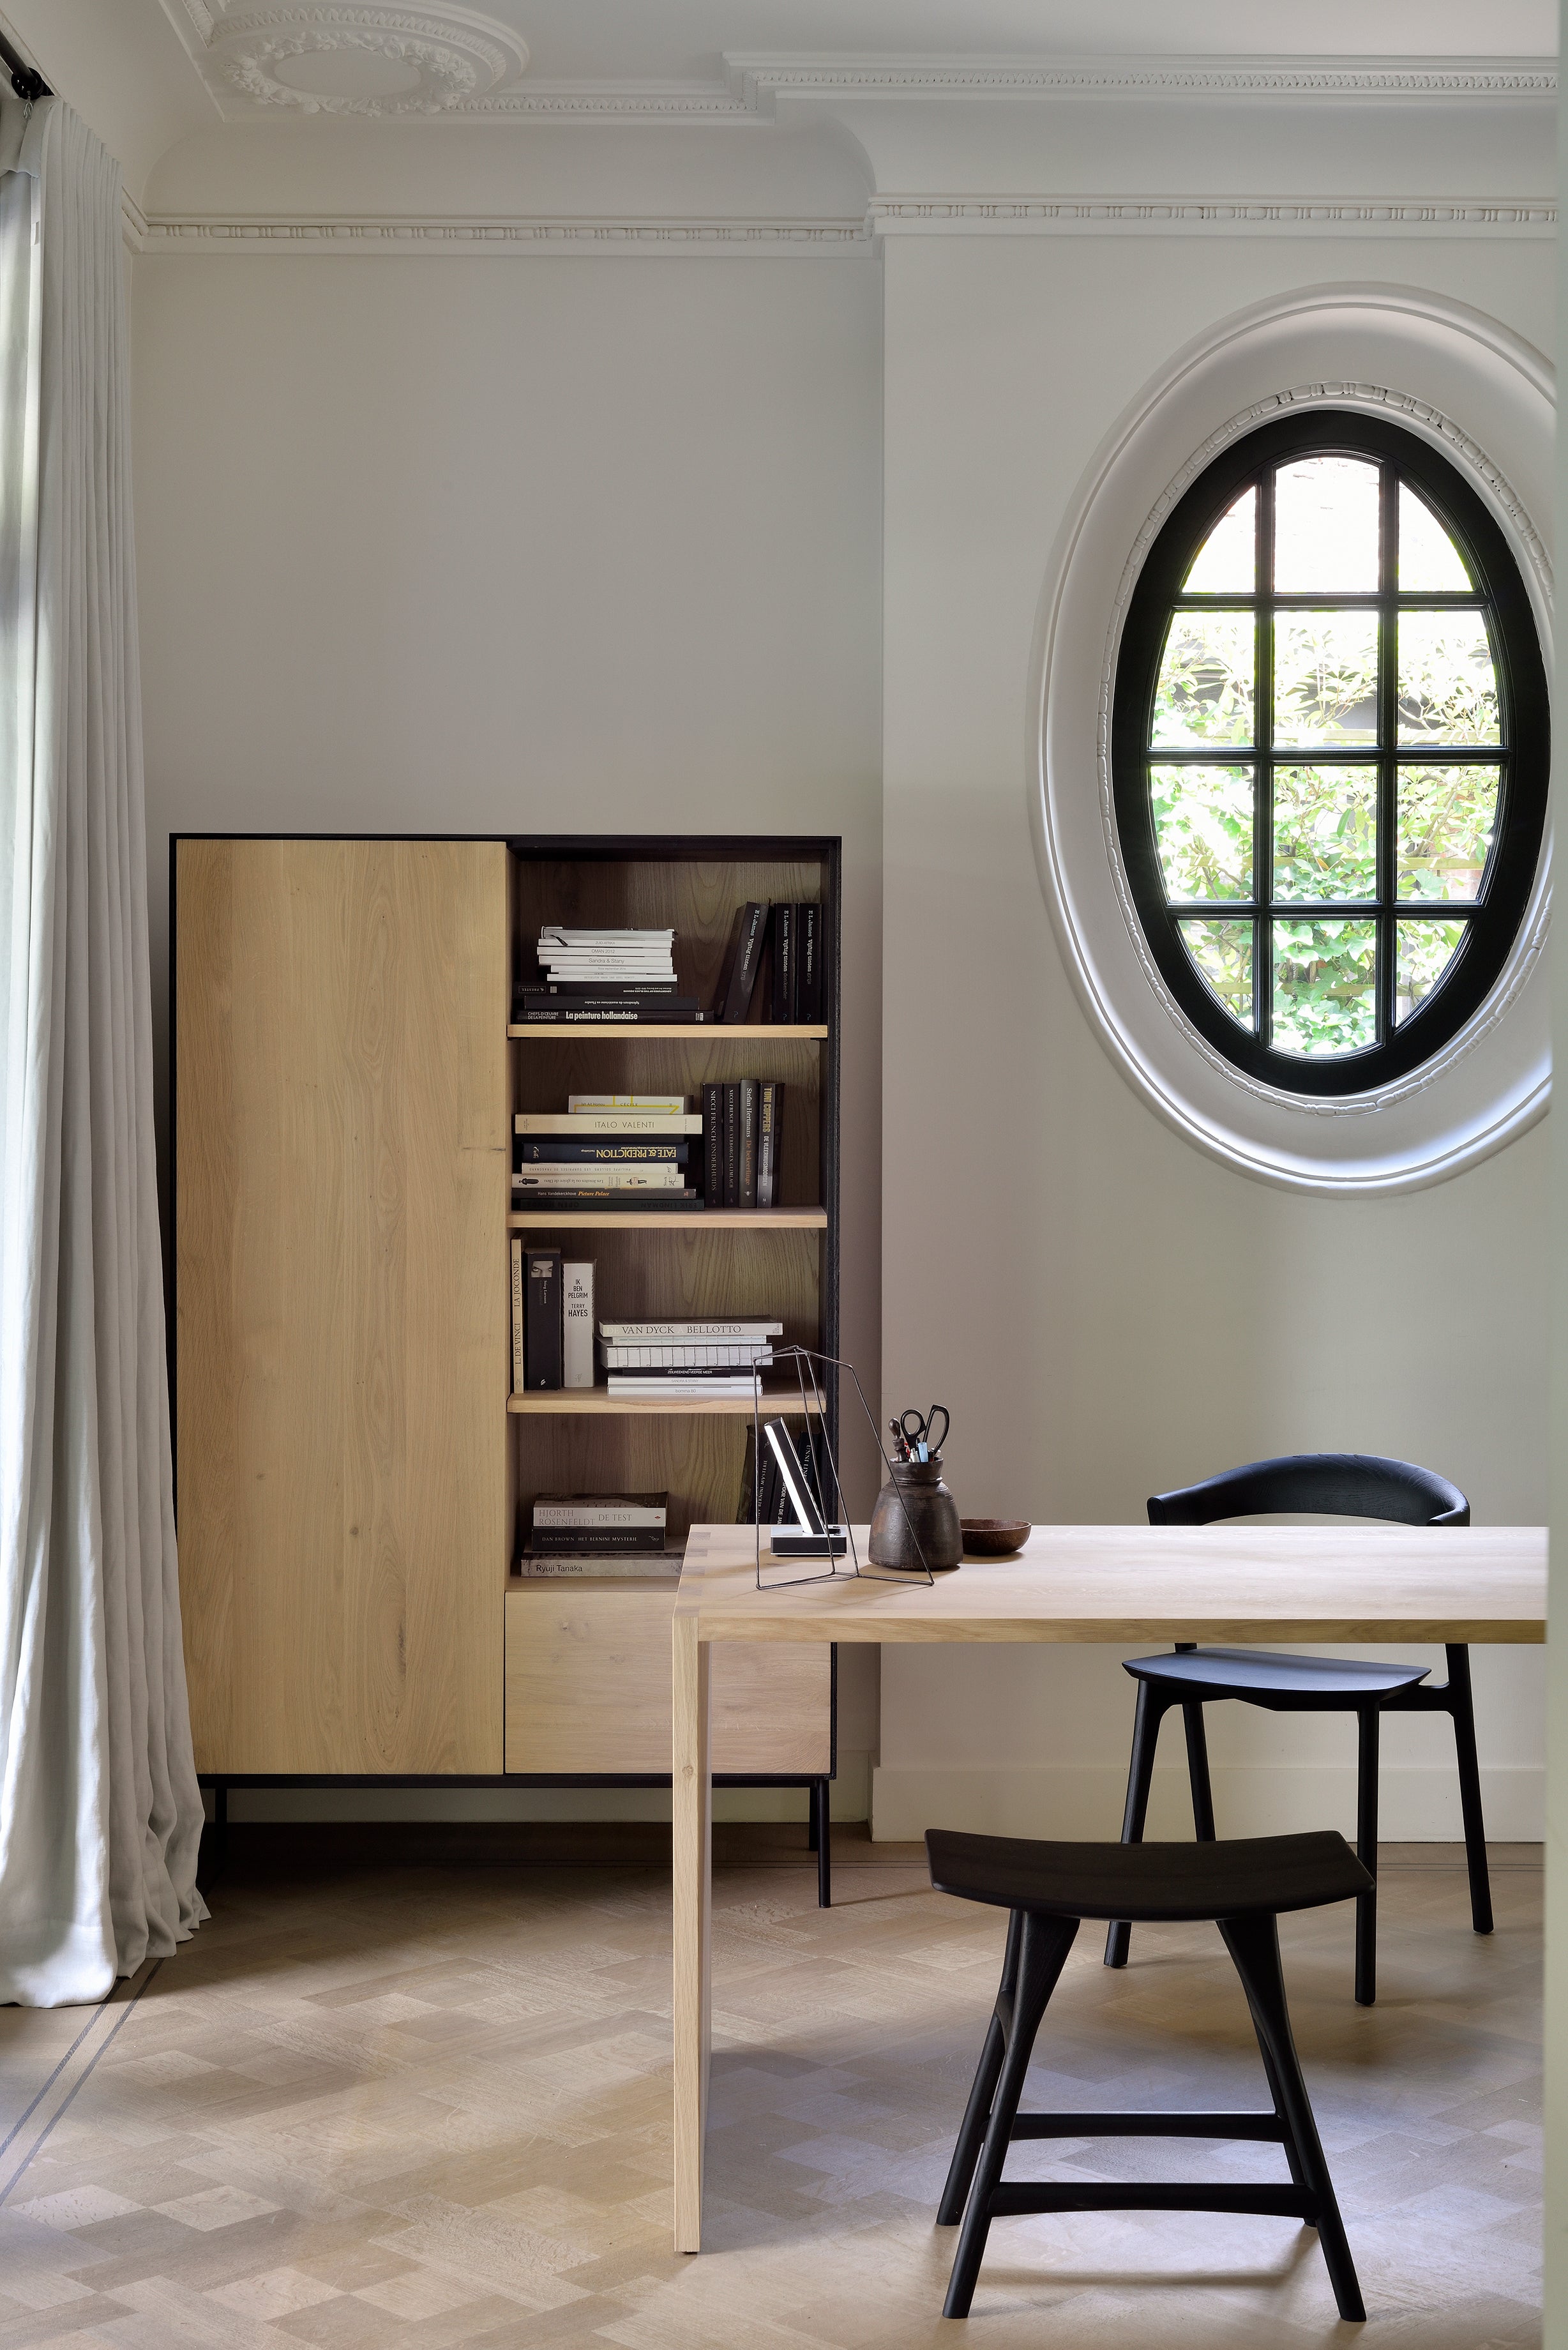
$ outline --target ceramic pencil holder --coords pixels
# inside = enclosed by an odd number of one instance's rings
[[[867,1555],[872,1565],[918,1572],[922,1565],[935,1572],[958,1568],[962,1557],[962,1536],[957,1502],[942,1480],[940,1454],[927,1461],[892,1463],[888,1481],[879,1492],[870,1522]]]

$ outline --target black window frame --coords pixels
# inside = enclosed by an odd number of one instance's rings
[[[1215,459],[1186,491],[1155,538],[1130,599],[1116,663],[1111,728],[1112,795],[1122,858],[1137,914],[1158,970],[1190,1024],[1233,1066],[1280,1092],[1305,1097],[1355,1096],[1397,1081],[1432,1058],[1458,1034],[1490,993],[1508,960],[1531,898],[1544,829],[1550,777],[1550,702],[1539,632],[1521,571],[1496,517],[1455,466],[1428,442],[1402,426],[1354,411],[1322,410],[1254,429]],[[1376,608],[1383,619],[1376,747],[1291,750],[1288,762],[1372,764],[1378,774],[1376,899],[1273,902],[1272,896],[1272,638],[1262,619],[1290,608]],[[1501,774],[1492,846],[1460,948],[1436,989],[1396,1028],[1394,1019],[1396,920],[1453,918],[1463,901],[1397,899],[1395,864],[1397,769],[1424,758],[1430,764],[1497,764]],[[1375,460],[1381,469],[1381,573],[1376,592],[1275,594],[1272,577],[1272,475],[1279,465],[1325,453]],[[1376,920],[1377,1042],[1352,1054],[1309,1055],[1274,1051],[1267,1039],[1274,919],[1366,919]],[[1393,619],[1397,609],[1481,607],[1499,691],[1500,745],[1478,755],[1452,745],[1398,744]],[[1247,900],[1171,903],[1165,891],[1148,785],[1148,767],[1181,764],[1251,765],[1255,774],[1252,896]],[[1153,702],[1166,635],[1178,608],[1252,607],[1257,619],[1253,743],[1248,751],[1220,742],[1183,750],[1151,746]],[[1472,592],[1397,595],[1397,496],[1401,479],[1421,496],[1459,547],[1474,584]],[[1180,935],[1179,920],[1196,918],[1251,923],[1257,1028],[1242,1029],[1204,983]],[[1196,555],[1223,514],[1254,483],[1259,490],[1253,593],[1183,598],[1180,589]]]

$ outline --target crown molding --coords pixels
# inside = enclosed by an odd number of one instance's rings
[[[387,216],[316,219],[252,216],[182,218],[143,215],[127,205],[127,240],[138,253],[201,255],[255,254],[514,255],[525,254],[732,257],[866,255],[873,248],[873,234],[866,219],[694,219],[637,217],[474,217],[421,221]]]
[[[1552,239],[1557,229],[1554,200],[1519,201],[1152,196],[973,198],[906,195],[873,199],[863,219],[530,215],[454,216],[423,220],[396,215],[146,215],[127,194],[122,199],[126,242],[135,253],[201,255],[290,252],[326,255],[514,255],[536,253],[713,256],[865,255],[885,235],[1316,235]]]
[[[752,112],[773,114],[780,99],[1023,100],[1064,98],[1275,98],[1293,100],[1553,101],[1557,90],[1555,60],[1542,58],[1282,57],[1245,57],[1053,59],[1024,56],[910,56],[728,52],[723,60],[728,88]]]
[[[1516,200],[1158,195],[993,197],[908,194],[873,197],[867,219],[877,235],[1295,234],[1352,234],[1379,235],[1554,237],[1558,216],[1556,199]]]

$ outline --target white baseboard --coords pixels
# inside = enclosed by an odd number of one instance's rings
[[[668,1821],[671,1814],[669,1790],[643,1788],[475,1788],[326,1787],[233,1789],[229,1798],[229,1816],[233,1823],[453,1821]],[[757,1787],[714,1790],[714,1816],[719,1822],[805,1822],[808,1799],[804,1789]],[[862,1821],[869,1815],[870,1756],[867,1752],[840,1750],[829,1812],[834,1820]]]
[[[1017,1836],[1107,1838],[1119,1835],[1126,1785],[1125,1766],[1090,1765],[993,1769],[875,1769],[871,1774],[871,1832],[875,1841],[916,1841],[929,1826]],[[1352,1838],[1355,1828],[1355,1773],[1353,1763],[1213,1765],[1211,1771],[1217,1827],[1222,1837],[1336,1827]],[[1456,1774],[1451,1766],[1386,1764],[1380,1774],[1380,1839],[1391,1842],[1453,1842],[1462,1835]],[[1544,1773],[1541,1765],[1482,1766],[1482,1798],[1489,1838],[1534,1843],[1543,1838]],[[1192,1824],[1185,1768],[1160,1766],[1154,1774],[1147,1833],[1156,1839],[1190,1835]]]

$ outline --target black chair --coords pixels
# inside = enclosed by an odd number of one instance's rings
[[[1169,1707],[1182,1706],[1196,1835],[1209,1842],[1215,1835],[1203,1717],[1205,1703],[1231,1699],[1275,1711],[1355,1711],[1358,1720],[1357,1854],[1372,1879],[1376,1868],[1379,1719],[1385,1712],[1447,1712],[1454,1724],[1473,1929],[1490,1934],[1493,1926],[1467,1646],[1447,1646],[1448,1682],[1426,1687],[1428,1668],[1178,1645],[1174,1653],[1126,1661],[1138,1690],[1122,1842],[1141,1843],[1159,1727]],[[1199,1525],[1241,1516],[1287,1513],[1356,1516],[1434,1527],[1469,1524],[1469,1503],[1457,1487],[1435,1473],[1395,1460],[1324,1453],[1252,1462],[1196,1485],[1149,1498],[1147,1511],[1151,1524]],[[1355,1997],[1363,2005],[1374,2004],[1376,1987],[1376,1882],[1357,1904]],[[1129,1921],[1116,1921],[1107,1935],[1105,1963],[1115,1968],[1127,1963]]]
[[[962,2225],[943,2315],[967,2317],[993,2217],[1096,2210],[1172,2210],[1293,2216],[1316,2228],[1341,2318],[1362,2322],[1366,2311],[1291,2032],[1279,1951],[1277,1916],[1359,1896],[1369,1880],[1340,1835],[1329,1832],[1213,1843],[1138,1846],[1035,1842],[929,1830],[926,1840],[932,1887],[945,1893],[1011,1910],[1001,1986],[939,2209],[938,2225]],[[1064,2112],[1022,2115],[1018,2110],[1034,2039],[1082,1918],[1216,1921],[1246,1993],[1272,2105],[1269,2113]],[[1002,2175],[1008,2144],[1019,2140],[1097,2137],[1227,2138],[1281,2144],[1291,2173],[1289,2188],[1193,2182],[1146,2184],[1004,2182]]]

